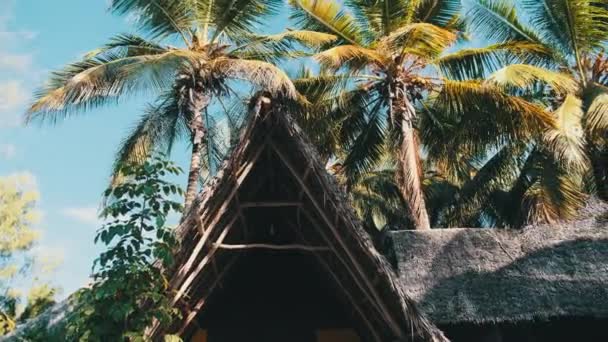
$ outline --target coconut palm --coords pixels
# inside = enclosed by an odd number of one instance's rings
[[[280,34],[265,36],[254,33],[269,15],[275,14],[283,1],[277,0],[208,1],[204,0],[112,0],[109,5],[112,12],[133,18],[141,35],[121,34],[111,39],[109,43],[86,55],[84,59],[53,73],[46,85],[38,94],[27,115],[28,122],[35,119],[52,121],[99,106],[114,103],[126,97],[147,94],[155,95],[158,99],[146,112],[132,133],[126,139],[117,156],[117,164],[142,160],[154,149],[171,147],[174,141],[182,135],[188,136],[192,148],[185,207],[189,207],[195,196],[203,162],[202,157],[206,152],[207,134],[206,115],[212,101],[235,96],[244,83],[260,88],[272,94],[291,97],[295,94],[293,86],[287,76],[271,63],[293,55],[293,45],[324,45],[335,38],[331,35],[302,31],[290,31]]]
[[[503,225],[516,226],[572,218],[583,203],[586,189],[608,199],[608,114],[607,61],[603,51],[608,39],[608,12],[601,2],[569,0],[544,1],[534,0],[502,1],[490,0],[478,0],[471,3],[468,15],[470,31],[496,44],[531,44],[546,52],[543,58],[520,58],[518,62],[502,68],[487,62],[479,64],[482,72],[488,75],[489,82],[510,92],[537,102],[550,110],[556,122],[541,135],[503,146],[494,151],[494,163],[503,175],[502,184],[494,183],[493,187],[477,187],[476,195],[467,198],[479,209],[481,201],[491,208],[489,216]],[[484,52],[479,54],[486,62],[494,56]],[[455,129],[449,134],[458,134]],[[506,173],[504,167],[512,171]]]
[[[481,49],[468,49],[447,53],[462,37],[462,22],[458,17],[461,1],[370,1],[346,0],[342,4],[336,1],[304,0],[291,0],[293,18],[300,28],[336,35],[336,40],[314,56],[321,66],[320,75],[303,77],[295,81],[296,87],[307,96],[314,98],[312,109],[307,110],[305,118],[309,121],[321,120],[331,124],[331,128],[312,137],[322,142],[329,156],[341,154],[337,150],[348,151],[343,157],[342,164],[348,185],[351,189],[363,175],[375,169],[386,153],[392,154],[397,165],[396,180],[400,192],[407,205],[410,218],[417,229],[429,229],[430,222],[424,195],[423,166],[420,148],[429,142],[417,132],[422,121],[430,122],[435,130],[442,131],[447,122],[433,121],[433,113],[439,110],[464,128],[460,136],[467,136],[469,142],[460,146],[462,153],[472,154],[498,147],[506,140],[514,140],[535,135],[543,128],[553,126],[553,120],[542,107],[506,92],[501,87],[481,79],[486,65],[503,65],[508,55],[527,60],[543,60],[545,52],[544,47],[533,43],[504,42]]]

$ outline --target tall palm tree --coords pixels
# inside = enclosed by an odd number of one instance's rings
[[[608,114],[606,110],[605,61],[602,48],[608,37],[608,12],[595,2],[563,0],[549,1],[508,1],[478,0],[470,4],[468,25],[472,33],[489,40],[493,45],[520,44],[534,46],[541,54],[531,54],[531,50],[499,56],[493,51],[478,49],[478,72],[488,76],[488,82],[508,92],[539,104],[552,113],[554,123],[539,134],[505,142],[489,151],[457,156],[463,161],[472,161],[476,166],[463,175],[451,175],[451,183],[459,187],[457,199],[449,203],[448,213],[444,218],[448,224],[465,224],[472,221],[483,221],[491,225],[517,227],[528,224],[547,223],[573,218],[584,203],[586,191],[593,191],[606,199],[607,189]],[[435,112],[436,119],[450,123],[442,131],[435,129],[431,123],[423,124],[427,141],[445,140],[428,148],[431,159],[447,159],[452,150],[445,148],[444,141],[453,146],[467,145],[469,138],[461,133],[464,128],[459,122],[451,121],[441,112]],[[493,62],[500,58],[513,62],[504,67]],[[452,167],[459,162],[452,159]],[[526,15],[518,15],[522,9]]]
[[[486,47],[483,52],[492,54],[493,58],[487,59],[477,48],[448,52],[462,37],[462,22],[458,17],[461,7],[460,1],[375,1],[345,0],[342,4],[336,1],[306,0],[291,0],[293,17],[299,28],[332,34],[337,38],[314,57],[321,65],[321,75],[304,77],[295,81],[298,90],[315,98],[313,109],[306,111],[313,121],[315,114],[324,116],[323,120],[333,123],[336,129],[326,131],[331,134],[314,137],[323,140],[329,152],[338,144],[348,151],[342,165],[350,186],[366,173],[374,169],[385,153],[392,153],[397,162],[396,183],[407,206],[410,218],[417,229],[429,229],[430,223],[424,192],[422,162],[418,129],[423,117],[432,121],[434,111],[439,108],[453,119],[469,125],[462,134],[468,136],[469,144],[461,148],[485,150],[498,145],[504,140],[533,135],[541,129],[553,125],[553,120],[542,107],[507,93],[499,86],[482,80],[483,70],[479,63],[502,63],[495,58],[503,55],[532,56],[540,59],[544,53],[542,46],[528,43],[504,43]],[[436,122],[434,127],[440,129],[441,122]]]
[[[493,77],[499,85],[512,88],[523,96],[535,96],[554,111],[556,117],[563,126],[563,134],[549,134],[546,140],[557,149],[557,157],[570,166],[569,172],[583,173],[591,189],[604,199],[608,199],[608,59],[604,53],[608,40],[608,5],[601,1],[557,0],[532,0],[502,1],[478,0],[472,4],[470,15],[472,31],[496,42],[502,42],[515,40],[544,46],[550,58],[540,63],[530,63],[512,65],[495,72]],[[555,82],[555,72],[560,74],[561,82]],[[563,91],[562,84],[573,85]]]
[[[115,102],[126,97],[148,94],[158,97],[156,101],[146,112],[132,133],[126,139],[117,156],[117,163],[142,160],[154,149],[171,147],[177,137],[187,135],[192,146],[190,167],[185,202],[186,211],[195,198],[208,136],[206,118],[212,102],[236,95],[238,89],[247,84],[281,96],[294,97],[295,91],[288,77],[271,63],[293,55],[293,46],[326,44],[335,38],[331,35],[302,31],[290,31],[280,34],[264,36],[254,33],[269,15],[276,13],[282,0],[243,0],[239,1],[219,0],[112,0],[109,5],[112,12],[132,17],[143,36],[123,33],[111,39],[109,43],[86,55],[84,59],[53,73],[46,85],[38,94],[27,115],[28,121],[37,119],[54,121],[72,114]]]

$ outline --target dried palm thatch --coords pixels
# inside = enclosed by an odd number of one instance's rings
[[[167,331],[187,336],[195,324],[197,315],[205,309],[205,304],[230,267],[247,248],[297,249],[310,252],[325,271],[345,304],[355,312],[368,341],[445,341],[445,337],[433,324],[417,311],[413,302],[405,295],[391,266],[375,248],[371,240],[356,218],[345,195],[327,173],[314,148],[307,140],[283,106],[277,103],[270,105],[269,99],[260,97],[252,106],[252,115],[239,143],[214,180],[198,197],[189,214],[178,229],[182,244],[170,282],[175,305],[182,310],[184,316]],[[252,244],[251,237],[255,226],[250,224],[249,209],[257,207],[273,208],[273,217],[281,217],[281,229],[291,230],[295,238],[286,245]],[[164,332],[154,326],[153,335],[158,336]]]
[[[391,233],[398,264],[402,288],[418,302],[422,311],[428,314],[437,324],[512,322],[563,317],[598,318],[608,318],[608,205],[595,201],[591,201],[578,220],[561,224],[528,227],[521,232],[492,229],[447,229],[424,232],[404,231]]]

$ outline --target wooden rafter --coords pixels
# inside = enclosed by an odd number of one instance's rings
[[[178,335],[182,335],[186,330],[190,324],[203,307],[210,295],[214,290],[217,286],[221,284],[222,279],[228,271],[233,265],[237,261],[238,256],[234,256],[230,262],[223,267],[221,271],[217,276],[215,280],[209,287],[205,295],[200,298],[185,318],[183,324],[179,330]]]
[[[316,252],[313,252],[313,254],[318,261],[322,266],[329,274],[339,288],[341,289],[348,300],[353,306],[355,310],[363,321],[373,336],[375,342],[382,342],[380,336],[373,325],[369,320],[364,312],[352,295],[344,285],[337,275],[332,269],[328,263],[323,259],[323,257]],[[296,226],[288,220],[286,220],[288,224],[292,229],[305,244],[309,244],[307,240],[304,236],[301,231],[301,227]]]
[[[222,243],[234,224],[239,217],[235,215],[231,220],[229,224],[224,228],[215,242],[211,247],[209,251],[197,266],[182,283],[172,301],[172,304],[174,304],[182,297],[196,277],[199,275],[212,258],[218,249],[217,245]]]
[[[365,284],[363,288],[367,287],[367,291],[362,291],[373,296],[373,302],[377,304],[379,308],[393,332],[396,336],[401,338],[405,335],[398,323],[392,316],[373,285],[358,261],[352,253],[336,228],[314,196],[306,183],[289,160],[273,141],[270,141],[269,144],[299,184],[325,223],[331,230],[335,238],[346,253],[354,266],[359,277],[355,276],[352,278],[356,279],[361,278]]]
[[[222,216],[222,215],[227,209],[232,201],[232,199],[236,194],[238,189],[248,175],[264,149],[268,141],[267,139],[261,147],[256,151],[252,159],[239,175],[237,179],[236,183],[231,192],[227,197],[222,205],[214,216],[208,228],[204,229],[205,222],[204,224],[198,215],[196,218],[199,230],[202,235],[202,237],[192,251],[188,260],[182,265],[170,284],[174,287],[179,285],[187,275],[189,270],[190,270],[199,254],[207,242],[213,229],[212,228],[218,223]]]

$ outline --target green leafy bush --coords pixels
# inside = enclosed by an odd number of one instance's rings
[[[182,206],[176,199],[183,195],[183,191],[177,186],[162,179],[165,175],[172,174],[178,175],[182,172],[180,168],[160,157],[154,157],[140,165],[128,165],[121,168],[122,182],[105,192],[107,203],[101,215],[107,220],[96,236],[95,242],[104,244],[107,248],[94,263],[93,283],[90,287],[77,292],[77,306],[68,321],[66,336],[67,340],[94,341],[136,341],[145,339],[145,331],[156,319],[160,325],[168,325],[178,313],[172,307],[167,294],[168,283],[163,270],[171,266],[173,253],[178,243],[171,228],[166,225],[167,217],[173,212],[181,212]]]

